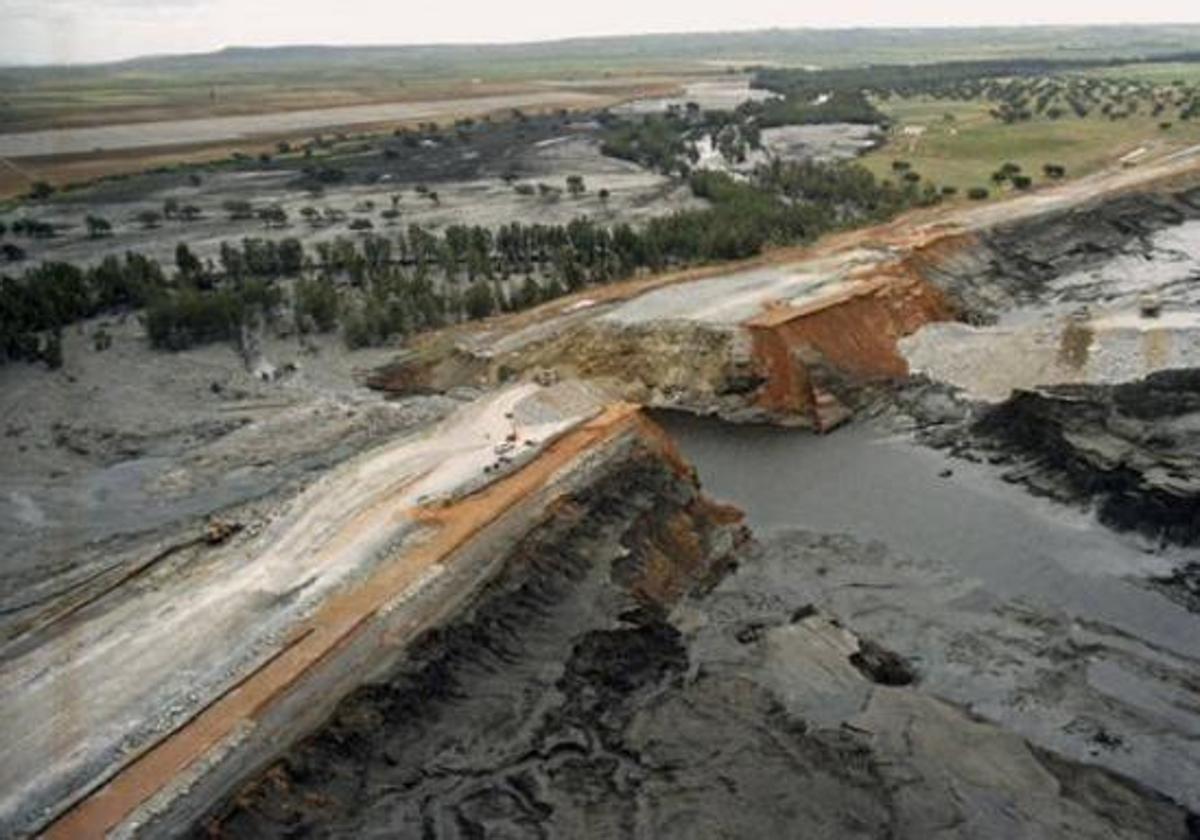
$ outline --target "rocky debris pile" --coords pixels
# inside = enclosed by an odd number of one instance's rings
[[[714,414],[733,421],[768,419],[768,413],[754,405],[754,396],[764,380],[751,351],[750,341],[745,332],[728,326],[679,320],[633,324],[596,320],[557,330],[503,353],[483,356],[460,348],[438,358],[404,358],[375,370],[366,379],[367,386],[393,395],[442,393],[462,384],[491,385],[521,378],[549,387],[562,379],[579,379],[600,385],[613,397],[657,408],[677,408],[702,414]]]
[[[916,680],[916,676],[910,664],[896,653],[869,639],[862,639],[859,644],[859,649],[849,657],[849,662],[870,680],[883,685],[898,686],[910,685]]]
[[[1064,500],[1095,500],[1100,520],[1120,530],[1135,530],[1170,542],[1193,546],[1200,541],[1200,369],[1162,371],[1135,382],[1117,385],[1067,385],[1020,393],[985,413],[973,426],[974,435],[985,444],[1000,445],[1024,458],[1008,475],[1036,490]]]

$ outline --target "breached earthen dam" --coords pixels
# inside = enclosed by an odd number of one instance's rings
[[[976,373],[936,366],[939,324],[974,332],[1011,390],[1065,385],[1086,389],[1200,364],[1177,321],[1138,310],[1147,293],[1167,315],[1200,304],[1187,278],[1161,271],[1102,292],[1080,279],[1132,254],[1165,260],[1161,235],[1200,220],[1192,157],[996,203],[918,216],[747,265],[644,279],[438,338],[368,378],[374,388],[397,393],[475,387],[481,392],[436,426],[372,448],[311,479],[255,530],[214,530],[196,562],[158,575],[150,562],[120,583],[30,615],[0,650],[0,726],[8,750],[0,778],[0,824],[6,834],[64,837],[218,835],[627,836],[903,836],[1195,836],[1200,793],[1186,783],[1200,766],[1197,658],[1178,639],[1198,626],[1174,579],[1193,564],[1187,529],[1157,532],[1158,546],[1112,535],[1079,507],[1108,492],[1170,506],[1196,503],[1187,480],[1196,404],[1181,380],[1079,398],[1096,408],[1088,424],[1062,420],[1071,391],[1002,403],[1001,411],[1055,419],[1058,437],[995,442],[993,408],[961,387]],[[827,431],[865,414],[851,450],[808,475],[797,446],[752,464],[758,488],[797,506],[841,463],[851,492],[822,523],[784,506],[781,516],[796,527],[748,529],[741,512],[702,492],[725,453],[697,458],[699,476],[644,407]],[[962,524],[938,520],[942,531],[998,519],[1050,536],[1044,557],[1027,541],[1002,558],[1032,585],[1004,587],[986,551],[974,567],[946,558],[945,544],[913,534],[886,499],[853,487],[933,487],[961,479]],[[864,455],[912,432],[963,461],[909,441],[895,458]],[[1136,413],[1146,393],[1168,406],[1169,425]],[[762,497],[733,498],[759,526]],[[1037,341],[1010,338],[1030,318],[1040,324]],[[1072,597],[1039,599],[1041,588],[1067,582]],[[1110,345],[1138,357],[1100,368]],[[1080,569],[1081,546],[1098,546],[1096,568]],[[1144,424],[1104,422],[1113,404]],[[1172,337],[1131,343],[1111,330]],[[1022,487],[1035,485],[1056,501],[1034,500]]]

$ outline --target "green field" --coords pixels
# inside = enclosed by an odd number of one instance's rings
[[[24,130],[71,122],[103,123],[110,114],[116,119],[158,119],[178,116],[171,111],[210,108],[210,95],[217,93],[216,108],[248,109],[281,108],[403,97],[421,86],[470,81],[496,85],[547,79],[580,80],[649,73],[688,74],[712,73],[753,63],[824,67],[1026,57],[1078,60],[1149,57],[1200,49],[1200,25],[1156,26],[933,29],[781,30],[578,39],[526,44],[356,47],[233,48],[206,55],[154,57],[98,66],[26,68],[0,68],[0,130]]]
[[[1176,81],[1182,81],[1189,84],[1200,84],[1200,63],[1157,62],[1146,64],[1134,64],[1105,68],[1098,68],[1085,71],[1081,71],[1081,75],[1097,78],[1123,79],[1148,82],[1155,84],[1169,85]]]
[[[895,177],[891,163],[896,160],[908,161],[916,172],[940,186],[952,185],[964,191],[973,186],[987,186],[995,191],[989,176],[1004,162],[1015,162],[1038,183],[1045,181],[1042,165],[1050,163],[1066,166],[1068,177],[1077,177],[1115,163],[1124,155],[1144,145],[1153,153],[1200,142],[1200,121],[1175,122],[1167,132],[1158,127],[1161,120],[1144,113],[1113,122],[1099,114],[1081,119],[1071,115],[1055,120],[1040,116],[1028,122],[1005,124],[989,116],[989,102],[954,102],[918,98],[881,102],[878,106],[896,121],[885,146],[863,158],[863,163],[880,177]]]

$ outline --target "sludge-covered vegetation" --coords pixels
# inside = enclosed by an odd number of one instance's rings
[[[414,225],[395,233],[365,229],[306,249],[296,238],[249,238],[222,245],[216,259],[203,262],[181,244],[172,270],[133,253],[87,269],[51,262],[4,279],[0,311],[5,359],[45,359],[55,331],[78,320],[107,312],[140,310],[152,346],[174,350],[212,341],[237,340],[245,327],[285,315],[303,332],[328,333],[340,330],[351,347],[375,345],[438,326],[526,308],[582,288],[673,267],[753,256],[768,247],[808,241],[830,230],[886,219],[907,207],[935,203],[947,195],[916,171],[896,169],[892,180],[880,180],[858,165],[773,161],[737,176],[697,168],[702,141],[730,163],[744,164],[761,147],[761,131],[772,126],[834,122],[888,123],[875,104],[890,97],[983,98],[995,103],[991,116],[1005,122],[1102,113],[1115,120],[1140,108],[1169,119],[1187,120],[1200,110],[1200,94],[1187,84],[1159,85],[1070,74],[1113,62],[1008,59],[897,66],[872,66],[826,70],[760,69],[753,84],[778,94],[772,99],[746,102],[732,111],[705,111],[693,104],[646,116],[600,115],[602,151],[681,179],[709,206],[653,219],[637,228],[621,223],[605,225],[583,218],[564,225],[512,223],[493,229],[453,224],[437,232]],[[992,186],[1032,187],[1030,174],[1000,168],[992,178]],[[34,238],[54,233],[47,225],[23,219],[12,225],[14,234]],[[987,199],[989,188],[979,184],[963,192],[969,199]],[[226,211],[254,219],[253,207],[243,201]],[[1044,166],[1047,179],[1066,175],[1060,163]],[[437,196],[422,185],[417,193]]]
[[[771,246],[808,241],[834,228],[885,219],[908,206],[934,202],[940,197],[933,187],[879,181],[857,165],[774,163],[742,181],[723,173],[700,171],[690,177],[691,190],[710,205],[654,219],[639,229],[623,223],[608,227],[583,217],[564,225],[510,223],[495,230],[453,224],[438,233],[415,225],[389,236],[370,234],[353,239],[340,237],[307,251],[298,240],[249,238],[221,245],[216,262],[199,260],[184,243],[177,248],[173,270],[137,254],[109,258],[87,270],[65,263],[46,263],[3,279],[0,306],[4,358],[11,360],[45,359],[47,338],[71,323],[103,313],[140,310],[150,344],[158,349],[179,350],[202,343],[238,339],[244,328],[288,313],[301,331],[331,332],[340,327],[350,347],[376,345],[426,329],[528,307],[589,286],[628,278],[640,272],[752,256]]]
[[[762,149],[761,130],[781,126],[845,123],[885,126],[889,119],[873,105],[861,90],[836,90],[819,93],[782,88],[773,90],[780,96],[762,101],[747,101],[731,111],[703,111],[694,103],[669,108],[666,113],[624,118],[606,117],[601,149],[607,155],[635,162],[665,174],[687,176],[699,160],[698,142],[708,139],[727,161],[742,163],[750,151]]]

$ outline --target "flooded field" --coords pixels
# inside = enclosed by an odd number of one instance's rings
[[[56,238],[24,242],[30,259],[56,259],[88,264],[131,249],[170,263],[177,243],[184,240],[200,257],[217,259],[221,241],[234,241],[248,235],[278,239],[295,236],[310,250],[320,243],[356,233],[347,226],[356,218],[369,219],[380,234],[389,235],[414,223],[433,229],[453,224],[482,225],[495,228],[515,220],[563,225],[582,215],[607,222],[626,221],[636,223],[677,210],[706,206],[687,187],[635,164],[601,155],[598,140],[586,133],[564,133],[537,142],[521,141],[497,151],[478,140],[470,150],[446,147],[421,149],[395,164],[376,155],[360,155],[344,165],[363,183],[347,183],[322,191],[319,196],[305,188],[297,171],[280,169],[208,174],[196,185],[181,175],[143,178],[141,183],[103,184],[63,196],[44,208],[0,213],[0,222],[9,223],[29,215],[54,224],[59,232]],[[583,196],[552,200],[518,193],[500,177],[511,168],[527,181],[563,185],[570,174],[583,177],[588,190]],[[259,203],[269,201],[283,209],[292,219],[284,228],[269,229],[257,221],[231,220],[222,208],[226,201],[242,199]],[[137,222],[137,213],[159,210],[167,199],[198,207],[202,215],[195,220],[148,227]],[[98,239],[89,237],[83,220],[90,214],[110,219],[115,235]],[[315,225],[304,222],[302,211],[311,208],[343,214],[338,224]],[[427,183],[437,183],[437,204],[414,191],[413,185]],[[386,221],[380,215],[391,208],[400,212],[400,220]]]

